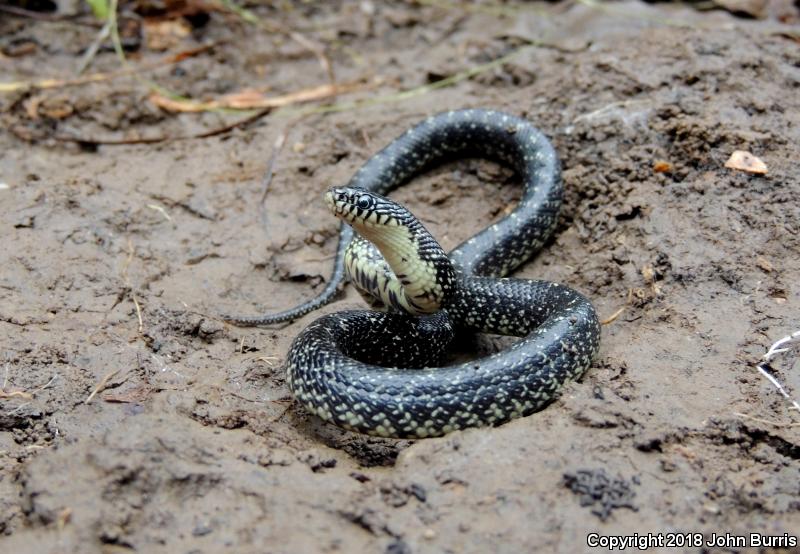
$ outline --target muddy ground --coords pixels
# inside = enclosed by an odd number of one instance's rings
[[[150,14],[142,41],[134,25],[123,37],[135,73],[86,85],[14,91],[0,95],[1,266],[0,545],[5,552],[511,552],[587,550],[586,535],[672,532],[798,534],[800,523],[800,416],[754,367],[771,343],[800,328],[800,165],[800,52],[797,4],[768,3],[760,19],[662,4],[614,3],[602,8],[583,3],[439,5],[359,3],[254,7],[253,12],[272,26],[271,33],[221,9],[182,18],[141,3],[123,5]],[[526,116],[551,136],[563,161],[567,200],[556,238],[516,275],[562,281],[590,296],[603,319],[624,311],[604,327],[601,352],[590,371],[544,411],[498,428],[470,430],[419,442],[367,438],[323,424],[292,402],[281,365],[292,338],[318,315],[363,305],[351,288],[335,303],[284,328],[246,329],[223,324],[214,313],[271,311],[291,306],[321,289],[330,269],[337,225],[321,204],[321,191],[346,180],[376,150],[423,117],[446,109],[486,106]],[[434,171],[393,195],[410,205],[448,249],[499,217],[519,193],[513,176],[486,162],[466,161]],[[90,16],[52,22],[0,13],[2,82],[74,77],[80,58],[99,31]],[[294,104],[212,137],[138,144],[101,144],[200,134],[242,119],[242,113],[172,113],[153,104],[145,77],[185,96],[206,101],[251,87],[276,97],[328,83],[327,71],[302,39],[321,45],[339,83],[360,83],[361,90],[333,99],[343,109],[322,114]],[[729,154],[748,149],[768,165],[767,176],[724,168]],[[800,394],[797,360],[785,355],[772,366],[791,394]],[[105,40],[85,74],[118,71],[121,65]],[[285,135],[262,213],[258,205],[273,143]],[[212,48],[145,72],[144,65],[211,43]],[[453,75],[467,77],[441,89],[418,88]],[[486,62],[517,52],[503,63],[484,68]]]

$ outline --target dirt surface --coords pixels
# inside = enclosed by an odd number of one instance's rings
[[[581,3],[459,6],[362,3],[257,7],[253,13],[285,32],[267,32],[221,10],[181,19],[169,13],[145,21],[143,42],[134,27],[127,56],[134,69],[213,42],[215,47],[153,70],[79,86],[21,90],[0,95],[0,225],[2,229],[0,456],[0,548],[5,552],[514,552],[587,550],[586,533],[619,534],[672,532],[798,534],[800,523],[800,417],[754,367],[773,342],[800,328],[800,165],[800,53],[797,5],[770,3],[760,20],[661,4],[616,3],[600,8]],[[322,207],[321,191],[347,180],[370,155],[422,117],[460,107],[495,107],[527,117],[551,137],[562,159],[568,196],[558,234],[540,255],[516,274],[565,282],[591,297],[603,319],[623,310],[603,331],[601,354],[587,374],[544,411],[498,428],[471,430],[423,441],[380,440],[343,432],[310,416],[292,401],[280,366],[292,338],[318,315],[363,305],[351,288],[338,301],[281,329],[242,329],[222,323],[213,314],[271,311],[291,306],[319,291],[330,270],[337,223]],[[449,249],[502,215],[519,191],[507,172],[485,162],[465,161],[435,171],[396,192]],[[335,99],[345,110],[301,114],[297,105],[209,138],[111,146],[100,142],[198,134],[243,118],[227,112],[171,113],[153,105],[145,77],[186,96],[205,101],[253,86],[276,97],[328,83],[320,59],[297,38],[321,44],[340,82],[370,87]],[[0,34],[3,82],[73,77],[80,58],[99,30],[90,19],[45,21],[1,13]],[[733,150],[748,150],[768,164],[768,175],[753,175],[723,167]],[[800,395],[797,360],[786,355],[771,366],[791,394]],[[86,74],[120,70],[119,60],[104,41]],[[262,215],[258,205],[273,144],[285,137]],[[446,88],[418,88],[473,68],[478,71]],[[481,65],[516,51],[505,64]]]

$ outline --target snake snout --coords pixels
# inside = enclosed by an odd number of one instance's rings
[[[345,189],[338,187],[331,187],[324,195],[324,201],[329,208],[336,216],[345,217],[349,214],[350,210],[349,209],[348,197]]]

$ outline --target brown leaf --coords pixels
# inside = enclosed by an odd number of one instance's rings
[[[673,168],[672,164],[664,160],[657,160],[653,166],[653,170],[657,173],[665,173],[670,172]]]

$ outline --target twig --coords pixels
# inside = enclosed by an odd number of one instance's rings
[[[314,257],[310,256],[308,257],[304,257],[300,260],[303,262],[325,262],[334,258],[338,255],[335,252],[327,255]]]
[[[33,398],[33,394],[22,391],[13,391],[7,392],[3,390],[0,390],[0,398],[21,398],[29,400]]]
[[[31,392],[21,391],[22,390],[10,391],[8,392],[5,390],[7,382],[7,378],[8,364],[6,364],[6,377],[2,388],[0,388],[0,398],[22,398],[28,400],[34,399],[35,395],[49,387],[58,376],[58,373],[54,374],[48,382]]]
[[[30,394],[35,395],[49,387],[59,376],[57,373],[53,375],[49,381],[37,389],[34,390],[34,391]]]
[[[612,315],[601,321],[600,320],[601,325],[607,325],[611,323],[617,319],[624,311],[628,305],[624,305],[612,314]]]
[[[261,221],[264,229],[268,229],[267,220],[266,199],[269,187],[272,181],[279,154],[284,144],[290,127],[293,123],[286,125],[279,135],[275,139],[272,150],[262,182],[262,192],[260,202]]]
[[[146,207],[153,210],[157,211],[162,214],[167,221],[172,221],[172,219],[164,207],[154,204],[147,204]]]
[[[777,427],[787,428],[788,427],[796,427],[800,426],[800,422],[789,423],[764,419],[752,416],[742,413],[738,412],[734,412],[734,415],[738,417],[769,425]]]
[[[290,31],[289,35],[293,40],[306,48],[316,56],[323,70],[326,74],[332,87],[336,85],[335,75],[332,64],[325,52],[324,48],[307,38],[303,35],[296,31]]]
[[[275,108],[324,99],[366,88],[362,82],[352,82],[340,85],[334,84],[325,84],[304,89],[283,95],[270,97],[262,96],[247,92],[240,92],[226,95],[217,100],[205,102],[194,101],[189,99],[175,99],[156,92],[150,95],[149,100],[157,106],[167,111],[180,112],[197,112],[214,111],[230,109],[234,110]]]
[[[72,516],[72,508],[66,507],[58,513],[57,522],[57,529],[61,532],[70,521]]]
[[[131,289],[131,296],[137,313],[138,323],[138,332],[141,334],[143,331],[143,322],[142,311],[139,303],[135,294]]]
[[[77,70],[77,74],[80,75],[86,70],[93,60],[102,43],[110,34],[112,23],[112,19],[108,18],[98,34],[81,59],[80,63]]]
[[[105,388],[109,380],[119,373],[120,369],[115,369],[104,376],[97,385],[91,393],[85,400],[84,404],[89,404],[95,396]]]
[[[767,369],[770,365],[770,361],[776,356],[790,351],[797,347],[797,345],[787,346],[800,338],[800,331],[796,331],[790,335],[784,337],[772,344],[768,351],[763,357],[763,362],[759,363],[756,367],[761,374],[765,376],[786,400],[789,401],[794,409],[800,412],[800,404],[790,396],[781,383]]]
[[[138,331],[141,335],[143,331],[143,320],[142,311],[129,277],[129,267],[133,259],[135,251],[131,240],[129,238],[128,245],[129,254],[123,267],[123,278],[128,291],[134,304],[136,310],[138,322]]]
[[[20,412],[26,407],[31,404],[29,403],[31,402],[26,402],[21,404],[14,409],[7,412],[6,411],[6,416],[12,416]]]

